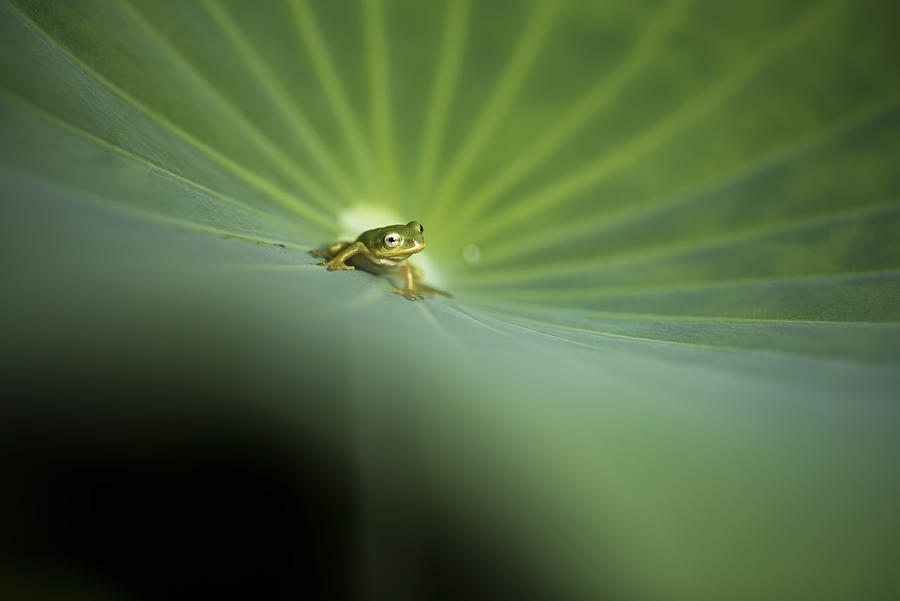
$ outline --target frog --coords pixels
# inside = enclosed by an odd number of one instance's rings
[[[450,293],[427,285],[422,282],[423,272],[408,262],[409,257],[424,250],[426,245],[423,235],[424,227],[416,221],[411,221],[406,224],[397,224],[371,229],[363,232],[353,242],[343,241],[334,243],[323,250],[314,249],[309,252],[314,256],[327,259],[317,264],[326,267],[328,271],[354,270],[357,268],[376,275],[398,276],[403,282],[403,289],[389,286],[393,292],[406,298],[411,301],[423,300],[426,294],[438,294],[450,297]]]

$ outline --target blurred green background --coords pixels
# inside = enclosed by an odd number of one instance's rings
[[[230,590],[289,599],[315,584],[332,598],[763,599],[887,599],[900,597],[900,406],[900,35],[900,4],[892,0],[800,1],[306,1],[0,0],[0,151],[3,379],[12,393],[5,403],[6,495],[2,509],[10,591],[49,582],[92,598],[188,598]],[[455,297],[410,304],[368,273],[323,271],[305,251],[372,227],[414,219],[424,224],[428,249],[414,261]],[[254,484],[269,454],[288,458],[266,487]],[[203,519],[181,512],[183,499],[220,512]],[[87,483],[61,492],[58,483],[74,473]],[[270,513],[266,539],[254,525]]]

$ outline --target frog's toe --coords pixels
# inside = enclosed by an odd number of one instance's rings
[[[391,287],[390,289],[395,293],[404,297],[411,301],[419,300],[423,300],[425,298],[411,290],[401,289]]]
[[[349,270],[355,270],[355,266],[349,265],[343,263],[330,261],[331,262],[324,262],[319,264],[326,266],[328,271]]]

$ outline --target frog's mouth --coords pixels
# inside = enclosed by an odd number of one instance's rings
[[[420,243],[414,241],[414,245],[410,248],[399,249],[394,251],[387,252],[383,253],[390,256],[408,256],[417,253],[421,251],[425,248],[426,244],[425,242]]]

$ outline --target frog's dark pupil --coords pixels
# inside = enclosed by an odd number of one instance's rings
[[[419,228],[420,233],[423,233],[424,232],[424,228],[420,223]]]

